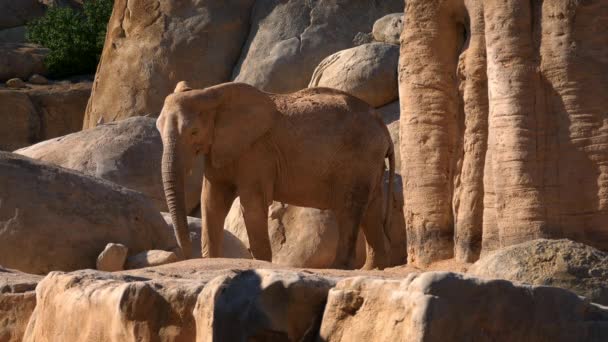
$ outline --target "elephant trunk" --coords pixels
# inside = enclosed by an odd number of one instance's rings
[[[162,161],[162,175],[164,191],[167,203],[171,216],[176,238],[184,259],[189,259],[192,254],[192,249],[187,222],[185,203],[184,184],[182,162],[182,157],[179,149],[177,146],[175,135],[170,134],[163,139],[164,143]]]

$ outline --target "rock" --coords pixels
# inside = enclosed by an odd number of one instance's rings
[[[372,43],[373,41],[373,35],[370,33],[366,33],[358,32],[353,39],[353,46],[357,46],[365,44]]]
[[[397,69],[399,54],[399,47],[384,43],[371,43],[340,51],[324,59],[316,68],[309,83],[309,87],[328,87],[345,91],[360,98],[375,107],[380,107],[398,99],[397,80]]]
[[[468,273],[474,276],[485,278],[498,278],[533,285],[542,285],[565,288],[587,298],[591,301],[604,305],[608,305],[608,254],[586,245],[568,240],[555,240],[539,239],[503,248],[489,253],[472,265]]]
[[[0,264],[29,273],[44,274],[54,270],[71,270],[95,267],[97,256],[110,241],[128,246],[132,255],[145,250],[158,249],[170,250],[177,247],[175,239],[155,207],[145,196],[110,182],[84,175],[74,171],[45,164],[12,153],[0,152],[0,226],[4,227],[0,232]]]
[[[41,16],[44,14],[45,7],[37,0],[0,0],[0,29],[9,28],[25,25],[28,21]]]
[[[6,86],[9,88],[19,89],[20,88],[25,88],[26,86],[25,82],[19,78],[12,78],[6,81]]]
[[[398,100],[381,107],[375,109],[380,115],[386,125],[390,125],[391,123],[398,122],[400,117],[400,105]],[[400,145],[395,145],[396,148]]]
[[[373,36],[376,41],[383,42],[391,44],[400,45],[400,41],[399,41],[401,33],[403,30],[403,12],[399,13],[395,13],[387,15],[379,19],[374,23],[372,31]]]
[[[567,290],[557,288],[516,285],[504,280],[488,281],[447,272],[428,272],[408,275],[404,280],[387,280],[375,278],[358,277],[341,280],[329,292],[320,332],[320,340],[329,342],[366,340],[371,341],[541,341],[604,341],[608,335],[608,308],[587,302]]]
[[[0,122],[3,122],[0,126],[0,150],[12,150],[32,144],[38,139],[41,123],[36,109],[28,96],[24,93],[14,91],[0,90]]]
[[[252,259],[251,253],[241,240],[234,235],[230,231],[225,229],[224,231],[223,246],[224,258],[235,258]],[[202,258],[201,243],[201,237],[202,221],[200,218],[192,217],[187,217],[188,225],[193,248],[192,258]],[[170,214],[166,212],[161,212],[161,213],[167,224],[169,229],[173,231],[172,219]]]
[[[389,13],[403,11],[404,4],[403,0],[366,1],[322,0],[318,1],[298,0],[289,1],[271,0],[269,1],[257,1],[253,7],[251,29],[240,58],[233,72],[233,80],[250,84],[269,92],[286,93],[306,88],[317,65],[326,57],[341,50],[347,49],[355,45],[355,38],[359,32],[370,32],[375,20]]]
[[[199,296],[193,313],[196,321],[197,341],[313,341],[320,324],[322,312],[329,289],[334,286],[334,281],[311,274],[270,270],[252,270],[218,277],[207,284]]]
[[[228,81],[249,30],[250,10],[254,0],[228,0],[219,2],[214,0],[186,1],[170,0],[158,2],[115,0],[113,13],[108,25],[108,32],[95,80],[93,91],[86,113],[84,128],[93,128],[102,116],[106,123],[132,116],[159,115],[165,96],[172,92],[179,81],[186,80],[193,88],[201,88]]]
[[[124,270],[125,261],[127,260],[128,248],[122,244],[108,243],[105,248],[99,255],[97,259],[96,265],[96,269],[102,271],[111,272]]]
[[[48,79],[45,77],[41,75],[37,74],[33,74],[28,80],[29,83],[33,84],[44,85],[49,83]]]
[[[179,260],[177,256],[174,252],[165,251],[161,250],[152,250],[139,253],[128,258],[126,262],[126,269],[134,269],[157,266],[175,262]]]
[[[35,288],[38,282],[42,277],[23,273],[14,270],[6,269],[0,267],[0,341],[7,342],[21,342],[28,322],[36,304],[36,299]]]
[[[154,203],[158,211],[167,210],[162,183],[161,167],[162,151],[162,142],[154,118],[138,117],[106,124],[87,130],[46,141],[14,152],[46,162],[82,172],[86,174],[105,179],[146,194]],[[199,204],[204,162],[202,158],[196,162],[192,173],[186,177],[186,205],[189,212]]]
[[[27,42],[26,37],[26,26],[18,26],[12,28],[4,29],[0,29],[0,43],[15,43],[22,44]]]
[[[0,43],[0,81],[5,81],[12,78],[18,78],[27,79],[33,74],[46,74],[46,68],[44,65],[44,59],[49,52],[49,50],[34,44]]]

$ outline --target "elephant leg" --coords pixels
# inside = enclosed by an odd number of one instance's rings
[[[366,262],[362,269],[366,270],[375,269],[382,269],[388,265],[387,249],[385,244],[384,221],[384,217],[382,191],[377,191],[370,202],[368,207],[363,217],[362,227],[366,240]]]
[[[334,264],[338,268],[352,268],[355,261],[356,243],[363,214],[366,207],[369,192],[366,187],[353,187],[353,189],[346,197],[343,202],[343,206],[335,211],[337,220],[339,232],[338,247]]]
[[[231,186],[219,183],[211,183],[204,177],[201,198],[202,220],[201,242],[203,258],[217,258],[223,256],[223,228],[225,219],[236,196],[235,189]]]
[[[241,205],[244,219],[249,240],[250,248],[253,257],[258,260],[272,261],[272,254],[268,231],[268,204],[265,198],[262,194],[257,193],[255,194],[240,194]]]

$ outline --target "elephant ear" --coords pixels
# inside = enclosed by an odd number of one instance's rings
[[[273,125],[278,113],[274,103],[267,94],[249,85],[238,83],[229,83],[217,86],[216,90],[222,94],[221,98],[216,109],[213,138],[210,157],[214,167],[221,167],[235,160],[257,140],[269,131]]]

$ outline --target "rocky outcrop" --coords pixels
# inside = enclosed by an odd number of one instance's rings
[[[608,251],[608,202],[604,200],[608,185],[608,169],[602,166],[608,161],[605,114],[608,98],[601,95],[608,90],[605,42],[608,38],[608,32],[599,28],[608,23],[608,6],[600,1],[579,2],[545,1],[464,1],[414,0],[408,2],[401,39],[400,76],[402,174],[404,178],[405,213],[408,230],[408,254],[410,262],[422,264],[454,256],[462,261],[474,261],[482,254],[503,247],[538,238],[568,238]]]
[[[33,74],[45,74],[47,70],[44,64],[44,59],[50,51],[47,49],[34,44],[0,43],[0,81],[5,81],[12,78],[18,78],[27,79]]]
[[[21,342],[28,322],[36,304],[36,300],[35,287],[42,277],[0,267],[0,341],[5,342]]]
[[[42,140],[53,138],[80,130],[86,106],[91,89],[91,82],[84,81],[76,83],[66,82],[53,83],[46,85],[38,85],[26,84],[26,88],[17,90],[0,88],[0,119],[3,123],[0,127],[0,150],[10,151],[33,144]]]
[[[534,285],[544,285],[568,289],[597,303],[608,306],[608,254],[586,245],[568,240],[555,240],[539,239],[507,247],[487,254],[470,267],[468,273],[476,277],[505,279],[516,282]]]
[[[97,256],[109,242],[121,243],[129,248],[129,252],[133,254],[146,250],[157,249],[170,250],[176,247],[175,239],[155,207],[145,196],[115,184],[62,168],[41,163],[15,154],[0,152],[0,228],[0,264],[29,273],[42,274],[55,270],[72,270],[95,267]]]
[[[547,287],[518,286],[503,280],[486,281],[446,272],[429,272],[421,274],[412,274],[402,280],[387,280],[359,277],[342,280],[329,293],[320,331],[320,340],[331,342],[339,341],[448,341],[603,341],[608,335],[608,308],[589,303],[567,290]]]
[[[391,44],[383,43],[371,43],[340,51],[324,59],[316,68],[309,83],[308,87],[327,87],[345,91],[365,101],[374,107],[380,107],[398,99],[397,70],[399,55],[399,47]]]
[[[196,89],[228,81],[247,34],[252,0],[231,0],[219,2],[211,0],[196,1],[192,0],[182,1],[173,0],[162,2],[115,0],[112,17],[109,21],[105,43],[97,73],[92,95],[85,115],[84,128],[93,128],[101,118],[105,123],[133,116],[151,114],[157,116],[161,109],[165,96],[172,92],[178,82],[184,80]]]
[[[358,34],[370,32],[375,21],[384,15],[403,10],[404,4],[402,0],[370,1],[322,0],[314,2],[302,0],[283,1],[274,0],[270,1],[257,1],[254,6],[250,33],[233,74],[234,81],[249,83],[268,92],[286,93],[306,88],[317,65],[326,57],[338,51],[350,48],[356,45],[355,41]]]
[[[13,0],[0,0],[0,29],[10,28],[25,25],[27,22],[44,14],[45,8],[41,0],[21,0],[17,1]]]
[[[394,13],[385,16],[379,19],[374,23],[372,32],[374,40],[381,42],[398,45],[400,44],[400,36],[403,30],[403,13]]]
[[[4,29],[0,29],[0,44],[7,43],[16,43],[21,44],[26,43],[26,26],[18,26],[12,28]]]
[[[117,122],[100,125],[94,128],[54,139],[48,140],[14,152],[23,155],[46,162],[82,172],[86,174],[105,179],[143,193],[151,199],[159,210],[167,211],[161,175],[162,141],[155,124],[155,118],[137,117]],[[189,212],[196,207],[200,201],[204,160],[201,158],[196,162],[192,172],[186,179],[186,206]]]

